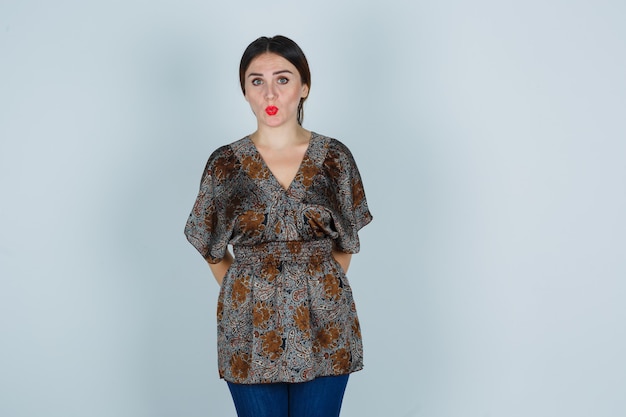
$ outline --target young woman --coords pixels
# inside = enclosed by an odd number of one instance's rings
[[[339,141],[302,128],[303,106],[312,84],[306,58],[299,46],[284,36],[260,37],[249,45],[242,56],[239,75],[242,91],[257,119],[257,130],[249,136],[217,149],[210,157],[204,171],[198,196],[185,228],[186,237],[208,262],[221,289],[218,300],[218,363],[220,376],[227,381],[239,416],[270,417],[338,417],[349,374],[362,368],[362,349],[360,329],[352,294],[346,275],[352,254],[359,251],[358,230],[372,221],[358,169],[348,148]],[[234,256],[227,250],[232,245]]]

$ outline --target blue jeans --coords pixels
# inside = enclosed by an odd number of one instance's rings
[[[311,381],[300,383],[243,384],[227,383],[234,401],[238,417],[338,417],[349,375],[319,377]]]

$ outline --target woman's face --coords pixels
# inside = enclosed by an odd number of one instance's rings
[[[283,57],[273,53],[265,53],[253,59],[245,73],[245,97],[257,118],[258,123],[273,127],[292,122],[297,122],[297,113],[300,100],[308,95],[309,87],[301,82],[301,77],[296,67]]]

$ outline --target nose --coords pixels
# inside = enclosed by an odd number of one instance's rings
[[[268,85],[267,85],[265,93],[265,98],[269,101],[276,99],[277,95],[276,87],[270,84]]]

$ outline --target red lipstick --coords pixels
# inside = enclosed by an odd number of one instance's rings
[[[276,115],[278,111],[278,108],[275,106],[268,106],[267,108],[266,106],[265,112],[270,116]]]

